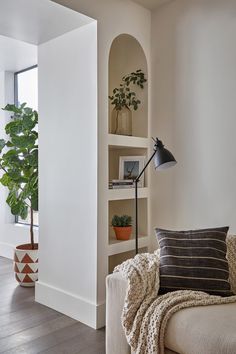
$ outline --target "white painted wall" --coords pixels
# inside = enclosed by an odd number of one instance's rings
[[[21,70],[29,66],[35,65],[37,62],[37,47],[17,40],[6,37],[0,35],[0,119],[0,138],[5,138],[5,126],[10,118],[8,113],[1,110],[7,103],[14,103],[14,72]],[[21,244],[28,243],[30,239],[29,230],[29,226],[23,225],[15,224],[15,217],[11,214],[10,209],[6,204],[6,200],[8,193],[7,189],[0,184],[0,256],[6,257],[12,259],[13,257],[13,251],[15,246]],[[35,227],[35,239],[38,240],[38,229]]]
[[[39,68],[39,143],[40,149],[39,156],[40,166],[39,170],[40,180],[40,209],[39,280],[36,289],[36,300],[91,325],[96,326],[96,305],[97,231],[97,85],[97,28],[94,22],[49,41],[39,46],[39,56],[38,60]]]
[[[235,43],[236,31],[235,15],[236,11],[236,2],[231,0],[197,0],[179,0],[162,7],[152,15],[152,69],[153,77],[152,98],[153,102],[152,129],[166,144],[174,154],[178,162],[175,168],[158,174],[152,173],[152,225],[179,229],[230,225],[230,232],[236,232],[236,190],[235,186],[236,164],[235,134],[236,128],[236,47]]]
[[[108,269],[108,260],[105,254],[107,254],[107,246],[108,224],[103,220],[108,220],[106,194],[108,183],[108,163],[107,144],[108,122],[108,63],[110,48],[113,41],[118,35],[125,33],[132,35],[139,41],[146,55],[148,64],[150,61],[150,42],[151,20],[150,11],[143,9],[142,7],[131,2],[112,0],[102,0],[98,1],[90,0],[57,0],[56,2],[96,19],[98,22],[98,138],[98,202],[98,216],[97,243],[97,261],[96,276],[97,296],[95,304],[97,315],[97,327],[103,326],[105,321],[105,279]]]
[[[0,34],[0,67],[0,71],[4,71],[15,72],[20,71],[26,68],[37,64],[37,46],[8,37],[4,36]],[[13,99],[13,92],[10,98]],[[0,28],[0,32],[1,34],[1,26]]]
[[[143,49],[147,59],[148,69],[148,77],[151,78],[150,71],[150,54],[151,12],[130,1],[116,0],[101,0],[97,1],[91,0],[56,0],[56,2],[96,19],[98,22],[98,138],[99,136],[98,145],[98,215],[97,248],[97,267],[96,271],[97,291],[96,308],[97,306],[97,327],[104,325],[105,301],[105,279],[108,269],[108,259],[103,255],[107,253],[107,246],[108,224],[103,220],[108,220],[106,194],[108,183],[108,163],[107,142],[109,106],[108,101],[108,63],[110,48],[113,41],[118,35],[125,33],[135,37],[139,42]],[[150,100],[149,102],[149,113],[150,111]]]

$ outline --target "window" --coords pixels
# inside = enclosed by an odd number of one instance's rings
[[[17,106],[25,102],[26,102],[28,106],[36,110],[38,110],[38,70],[37,66],[33,66],[33,67],[28,68],[19,72],[15,73],[15,103]]]
[[[15,78],[14,82],[15,86],[15,104],[18,106],[23,103],[26,102],[28,106],[38,111],[38,66],[34,66],[15,73]],[[28,215],[27,219],[24,220],[19,217],[16,218],[16,223],[25,224],[30,224],[30,215]],[[34,212],[34,225],[38,227],[38,212]]]

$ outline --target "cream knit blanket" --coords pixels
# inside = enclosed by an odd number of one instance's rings
[[[115,268],[114,272],[119,272],[127,279],[128,283],[127,291],[122,316],[122,323],[126,336],[128,342],[135,354],[164,354],[164,339],[168,321],[173,314],[181,309],[196,306],[200,306],[231,303],[236,301],[236,296],[224,298],[219,296],[215,296],[209,295],[203,292],[191,291],[184,290],[168,293],[164,295],[158,296],[159,286],[159,253],[158,251],[153,254],[139,254],[134,258],[126,261]]]

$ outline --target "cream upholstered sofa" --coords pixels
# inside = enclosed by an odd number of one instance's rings
[[[165,345],[166,349],[165,354],[236,354],[236,303],[231,304],[217,305],[190,308],[181,310],[172,316],[168,324],[165,340]],[[121,315],[126,292],[127,282],[118,272],[107,277],[106,339],[106,354],[130,354],[131,352],[123,331],[121,323]]]

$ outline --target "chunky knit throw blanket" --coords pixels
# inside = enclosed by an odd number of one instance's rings
[[[159,287],[159,254],[158,251],[153,254],[140,254],[116,267],[114,272],[119,272],[127,279],[128,283],[127,291],[122,316],[122,323],[128,343],[135,354],[164,354],[164,339],[168,321],[174,313],[184,308],[196,306],[202,306],[220,304],[224,304],[236,302],[236,296],[224,298],[219,296],[215,296],[209,295],[203,292],[183,290],[169,293],[162,295],[158,295]]]

